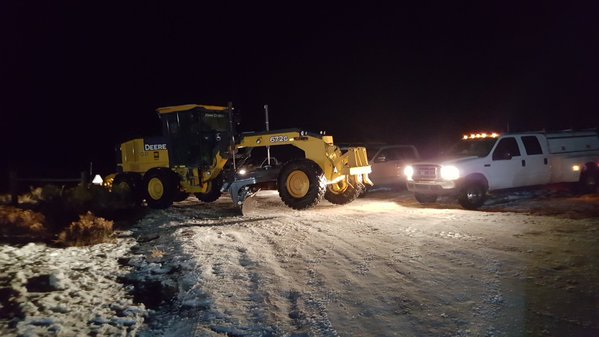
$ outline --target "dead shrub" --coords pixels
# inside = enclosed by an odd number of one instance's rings
[[[166,254],[164,250],[154,247],[151,252],[149,257],[148,260],[153,261],[158,261],[162,260],[165,255]]]
[[[42,200],[47,202],[51,201],[56,200],[62,197],[63,191],[63,187],[61,187],[54,185],[48,184],[43,187],[41,193],[41,198]]]
[[[65,202],[72,207],[77,208],[83,208],[88,207],[92,203],[94,199],[94,195],[93,191],[88,188],[87,186],[83,185],[77,185],[77,186],[69,189],[65,191]]]
[[[18,203],[21,204],[36,204],[40,201],[42,192],[42,188],[29,186],[30,191],[29,192],[18,196]]]
[[[45,217],[43,214],[29,210],[25,210],[10,206],[0,206],[0,233],[4,236],[24,236],[36,240],[43,240],[46,236],[48,234],[45,227]]]
[[[79,220],[71,223],[69,227],[59,234],[58,242],[64,245],[71,246],[83,246],[92,245],[109,241],[113,232],[113,222],[105,219],[101,217],[97,217],[89,211],[85,214],[79,216]]]

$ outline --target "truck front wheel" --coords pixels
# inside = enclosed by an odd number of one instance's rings
[[[279,194],[283,202],[288,206],[294,209],[300,210],[310,208],[318,204],[322,199],[325,193],[326,185],[326,179],[322,170],[317,164],[310,160],[306,159],[301,159],[297,160],[293,160],[285,164],[281,169],[277,180]]]
[[[486,186],[482,183],[478,181],[469,181],[471,182],[466,182],[458,197],[458,201],[461,206],[466,209],[474,210],[480,208],[484,203],[486,199]]]

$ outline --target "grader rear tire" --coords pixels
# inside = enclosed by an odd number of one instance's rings
[[[317,164],[307,159],[291,160],[283,166],[281,170],[277,181],[279,194],[283,202],[288,206],[294,209],[299,210],[307,209],[315,206],[321,201],[325,193],[326,187],[326,179],[322,170]]]
[[[125,202],[129,203],[138,204],[141,202],[140,189],[140,185],[142,185],[141,179],[139,175],[134,173],[118,173],[115,177],[112,183],[112,190],[120,194]]]
[[[324,198],[328,201],[334,204],[343,205],[352,202],[362,194],[364,189],[356,185],[357,187],[351,186],[347,181],[343,180],[337,183],[328,185],[325,193]]]
[[[145,193],[145,198],[147,203],[150,208],[159,209],[169,208],[173,202],[176,190],[172,175],[170,172],[158,170],[148,172],[144,177]]]

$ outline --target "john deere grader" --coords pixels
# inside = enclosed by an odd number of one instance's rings
[[[332,136],[323,135],[291,129],[236,134],[233,106],[215,106],[190,104],[156,109],[162,123],[163,136],[159,137],[133,139],[121,144],[118,149],[117,173],[107,177],[113,189],[118,188],[139,202],[145,200],[150,208],[167,208],[175,201],[185,200],[191,193],[204,202],[212,202],[218,199],[223,192],[228,192],[235,205],[241,207],[246,199],[262,188],[277,188],[283,203],[294,209],[301,210],[316,206],[323,198],[335,204],[345,204],[354,200],[362,191],[366,184],[373,185],[368,176],[371,170],[365,148],[359,147],[350,149],[344,153],[334,144]],[[251,156],[252,150],[259,147],[275,147],[289,144],[303,151],[303,155],[292,159],[283,164],[276,163],[261,166],[242,176],[237,172]]]

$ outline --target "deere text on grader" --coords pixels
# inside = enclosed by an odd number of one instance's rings
[[[350,149],[344,153],[334,144],[332,136],[320,135],[293,129],[236,134],[232,106],[215,106],[190,104],[156,109],[162,122],[163,137],[138,138],[122,143],[118,149],[117,173],[109,176],[113,186],[126,191],[137,201],[145,200],[150,208],[167,208],[175,201],[183,200],[193,193],[202,202],[214,202],[227,190],[236,206],[241,207],[245,199],[264,186],[276,186],[283,202],[291,208],[300,210],[316,206],[323,198],[335,204],[345,204],[354,200],[367,184],[372,185],[368,177],[370,171],[365,148],[359,147]],[[250,157],[253,148],[291,145],[302,150],[305,156],[295,158],[281,165],[263,167],[242,177],[235,171]]]

